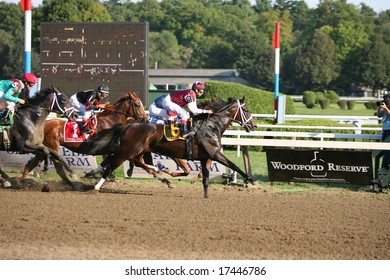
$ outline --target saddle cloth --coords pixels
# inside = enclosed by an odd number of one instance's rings
[[[164,125],[164,135],[167,141],[183,140],[185,140],[185,138],[183,138],[181,134],[180,125],[172,124],[168,124],[170,125]]]
[[[81,132],[81,128],[84,124],[80,121],[73,121],[67,120],[64,126],[64,141],[67,142],[83,142],[85,141],[89,138],[90,134],[82,134]]]

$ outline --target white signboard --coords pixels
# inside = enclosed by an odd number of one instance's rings
[[[81,154],[71,151],[61,146],[61,154],[73,171],[78,172],[88,172],[97,167],[96,159],[94,156]],[[14,171],[23,170],[24,166],[34,155],[32,154],[21,154],[13,152],[0,151],[0,165],[2,169]],[[56,170],[51,160],[49,162],[49,170]],[[43,163],[41,163],[41,167],[36,167],[41,169],[43,167]]]
[[[160,169],[166,167],[175,172],[182,172],[182,170],[171,158],[157,154],[152,153],[154,165],[155,166]],[[226,167],[218,162],[213,161],[210,169],[209,180],[222,180],[222,174],[226,172]],[[181,179],[190,179],[198,175],[201,170],[201,166],[200,161],[196,160],[197,161],[188,161],[186,163],[190,170],[190,174],[186,177],[183,176],[174,178]],[[152,175],[149,174],[141,168],[137,167],[134,167],[132,178],[152,178]],[[129,164],[127,160],[124,164],[124,176],[127,177],[127,171],[129,168]],[[168,173],[166,176],[169,177]]]

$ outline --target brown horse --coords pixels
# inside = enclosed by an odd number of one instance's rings
[[[129,118],[137,121],[138,122],[147,121],[148,117],[144,109],[142,102],[135,93],[130,92],[121,96],[121,98],[113,105],[106,106],[105,111],[96,114],[97,120],[96,135],[100,131],[112,127],[116,124],[126,124]],[[90,140],[83,142],[65,142],[64,135],[64,126],[67,120],[59,119],[47,120],[44,129],[44,137],[43,144],[59,153],[61,145],[71,150],[79,153],[90,154],[91,149]],[[30,171],[37,166],[38,166],[43,159],[41,156],[34,156],[26,165],[23,172],[22,179],[25,179]],[[59,176],[69,185],[74,189],[74,185],[67,176],[62,163],[56,160],[53,160],[54,165]],[[72,177],[75,177],[75,174],[71,173]]]
[[[201,107],[211,107],[215,113],[210,115],[204,114],[194,116],[193,123],[193,129],[196,133],[194,137],[192,153],[194,159],[200,160],[202,168],[204,193],[204,197],[208,198],[208,190],[209,170],[206,163],[210,160],[214,160],[228,167],[237,172],[243,177],[245,181],[253,183],[253,179],[227,158],[221,151],[221,138],[223,133],[230,125],[233,121],[238,123],[245,128],[247,132],[254,130],[256,126],[250,113],[246,106],[243,98],[240,100],[230,100],[226,103],[221,100],[209,102]],[[115,139],[118,146],[116,152],[107,157],[103,164],[106,167],[100,180],[95,186],[95,190],[100,189],[108,176],[127,159],[138,158],[139,163],[143,163],[143,154],[149,152],[154,152],[174,158],[186,158],[187,142],[182,140],[172,141],[166,141],[164,134],[164,125],[149,123],[138,123],[119,126],[107,131],[106,138]],[[144,168],[149,167],[145,164]]]

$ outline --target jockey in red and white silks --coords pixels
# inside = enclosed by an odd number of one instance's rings
[[[202,82],[196,81],[192,86],[191,90],[185,90],[172,92],[166,96],[157,98],[149,107],[149,112],[151,116],[158,116],[165,119],[169,118],[168,112],[172,112],[176,114],[181,121],[182,129],[184,138],[188,133],[187,126],[190,115],[184,108],[186,108],[195,115],[206,113],[211,114],[213,110],[206,109],[202,109],[198,108],[196,102],[196,98],[202,96],[205,90],[205,86]]]

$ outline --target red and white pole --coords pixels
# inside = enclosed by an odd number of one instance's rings
[[[274,88],[274,123],[277,123],[278,119],[278,112],[279,92],[279,79],[280,49],[280,23],[276,21],[276,30],[274,34],[273,35],[273,46],[275,49],[275,72],[274,79],[275,83]]]
[[[21,8],[25,15],[24,38],[24,73],[28,73],[31,72],[31,49],[32,27],[32,5],[31,0],[21,0],[20,2]]]

